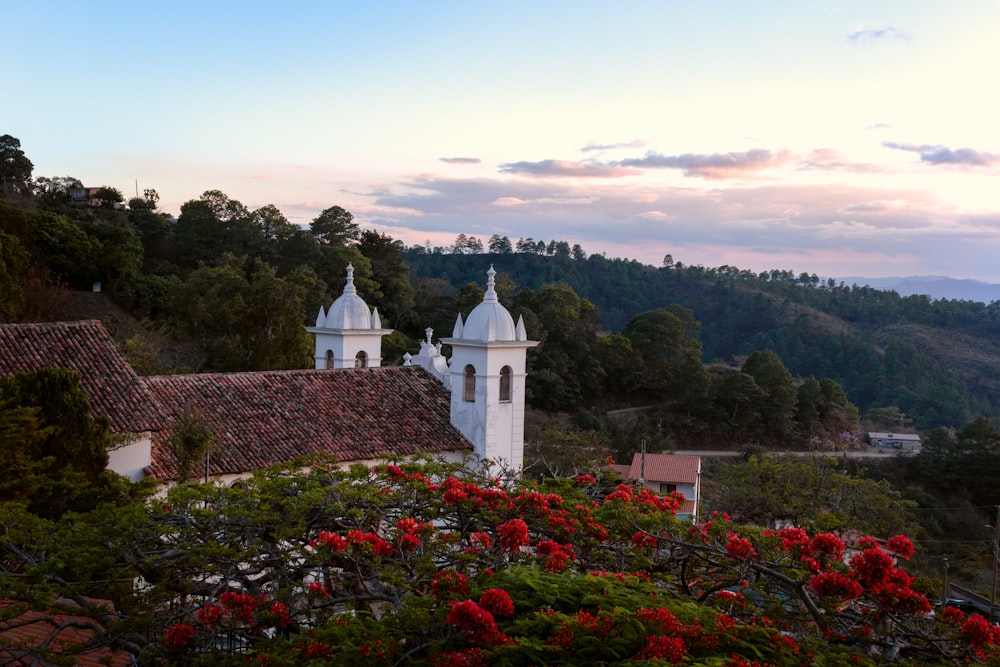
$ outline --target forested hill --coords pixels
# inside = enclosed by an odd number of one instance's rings
[[[703,360],[731,363],[761,349],[772,349],[794,376],[835,379],[863,414],[872,407],[897,406],[920,428],[962,425],[976,415],[1000,416],[1000,304],[953,300],[932,300],[925,296],[901,297],[894,292],[821,280],[812,275],[776,270],[759,274],[731,267],[708,268],[677,263],[657,268],[631,260],[611,259],[601,256],[544,255],[524,252],[475,254],[431,253],[417,246],[403,253],[413,279],[440,279],[457,288],[470,282],[482,283],[483,268],[491,262],[499,273],[498,281],[511,280],[513,289],[538,289],[546,284],[563,283],[597,306],[605,332],[618,332],[635,315],[674,303],[692,310],[700,325]]]

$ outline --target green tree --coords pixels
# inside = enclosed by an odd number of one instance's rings
[[[192,337],[205,341],[208,367],[212,370],[229,371],[307,368],[311,365],[311,340],[304,328],[306,317],[303,306],[306,295],[319,290],[319,282],[312,269],[304,268],[283,279],[277,276],[274,268],[262,261],[226,255],[219,266],[200,268],[192,273],[174,296],[173,317]]]
[[[73,371],[55,368],[46,368],[38,371],[0,377],[0,446],[5,464],[0,468],[0,489],[5,494],[0,500],[25,503],[30,511],[43,517],[58,518],[68,511],[87,511],[103,503],[122,499],[128,496],[128,482],[106,469],[109,449],[117,444],[109,432],[107,418],[92,416],[86,394],[80,388],[80,375]]]
[[[217,440],[209,424],[199,412],[190,410],[183,413],[179,421],[173,428],[167,443],[167,449],[178,462],[178,479],[187,481],[192,475],[197,476],[198,465],[205,461],[206,483],[208,464],[206,459],[211,456],[215,447]]]
[[[143,259],[143,249],[141,235],[128,221],[124,214],[113,214],[108,219],[82,224],[82,229],[98,242],[98,253],[96,257],[96,274],[102,281],[106,281],[113,290],[123,281],[129,281],[137,277],[142,267]]]
[[[699,400],[708,395],[708,376],[701,362],[701,346],[698,336],[699,324],[690,310],[678,305],[673,305],[641,314],[630,320],[622,332],[630,341],[640,360],[641,368],[636,372],[634,390],[635,394],[646,398],[687,402]]]
[[[182,205],[175,229],[175,235],[178,254],[177,263],[187,268],[194,268],[201,264],[214,263],[227,252],[237,256],[248,255],[257,256],[263,246],[263,232],[259,221],[245,205],[217,190],[210,190],[203,193],[200,199],[189,201]]]
[[[22,284],[23,272],[27,262],[27,254],[17,237],[0,231],[0,322],[13,322],[21,311],[24,299],[24,292]]]
[[[83,188],[82,183],[79,179],[69,176],[62,177],[38,177],[34,180],[33,191],[35,197],[45,201],[66,204],[70,203],[70,190],[74,188]]]
[[[124,197],[120,190],[109,186],[101,186],[97,191],[94,197],[99,203],[99,206],[103,208],[115,208],[116,205],[124,202]]]
[[[403,243],[387,235],[373,230],[365,230],[360,235],[357,245],[358,250],[370,262],[372,279],[377,285],[377,292],[370,295],[369,305],[377,306],[385,322],[393,328],[398,328],[412,321],[415,314],[413,310],[414,296],[413,289],[408,279],[408,268],[402,256]]]
[[[765,393],[750,375],[740,372],[727,372],[719,376],[715,376],[712,385],[712,403],[715,413],[714,425],[723,427],[723,431],[729,441],[735,444],[753,443],[759,434],[761,417],[761,405],[766,397]]]
[[[752,353],[743,364],[742,372],[751,376],[764,393],[765,399],[760,407],[763,425],[762,437],[777,444],[787,443],[794,433],[797,392],[791,375],[777,356],[770,349]]]
[[[0,135],[0,196],[6,196],[12,194],[27,195],[31,193],[31,178],[34,165],[27,157],[21,149],[21,144],[18,139],[10,135]]]
[[[707,477],[702,497],[709,509],[728,512],[736,521],[765,526],[788,523],[810,530],[837,531],[855,530],[880,535],[890,535],[902,532],[915,534],[917,527],[908,510],[916,504],[905,499],[884,480],[879,481],[842,471],[843,464],[832,457],[777,457],[769,455],[754,455],[745,460],[714,465]]]
[[[501,236],[494,234],[488,239],[488,248],[490,253],[499,254],[509,254],[513,253],[513,247],[510,240],[507,236]]]
[[[547,285],[538,291],[524,290],[515,298],[514,313],[523,315],[529,338],[539,340],[541,344],[528,352],[529,372],[526,389],[526,399],[530,405],[549,411],[574,409],[584,400],[600,395],[604,372],[591,352],[600,330],[600,318],[595,306],[581,298],[566,284]]]
[[[310,224],[310,231],[319,242],[325,245],[344,246],[357,242],[360,234],[360,227],[354,220],[353,214],[339,206],[332,206],[321,212]]]

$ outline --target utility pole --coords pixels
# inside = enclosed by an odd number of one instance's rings
[[[942,601],[942,607],[947,606],[947,602],[949,598],[949,562],[947,557],[943,557],[944,573],[944,591]]]
[[[994,534],[991,547],[993,559],[991,595],[991,600],[990,621],[994,623],[996,614],[996,602],[998,571],[998,560],[1000,560],[1000,504],[996,508],[996,515],[994,521]]]
[[[645,469],[646,447],[646,440],[643,438],[641,442],[640,475],[638,480],[641,487],[645,485]]]

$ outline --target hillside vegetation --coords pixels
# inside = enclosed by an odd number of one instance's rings
[[[605,331],[621,331],[629,319],[642,312],[676,303],[691,310],[699,323],[703,362],[734,363],[760,349],[773,350],[792,374],[799,377],[829,377],[837,381],[864,415],[870,408],[898,407],[918,429],[966,424],[976,414],[995,416],[1000,402],[1000,305],[898,294],[855,285],[819,281],[816,276],[779,271],[755,273],[730,267],[710,268],[669,263],[659,268],[595,254],[585,258],[530,253],[473,255],[411,249],[404,255],[415,279],[445,279],[455,288],[480,278],[483,265],[491,261],[520,288],[537,289],[553,281],[564,283],[598,308]]]
[[[855,433],[849,413],[855,408],[877,430],[958,428],[980,415],[996,418],[1000,400],[1000,305],[909,296],[778,270],[756,273],[733,267],[687,266],[668,255],[659,267],[587,252],[568,241],[492,238],[486,243],[461,233],[450,248],[408,247],[380,231],[360,228],[351,214],[336,204],[321,212],[306,229],[292,224],[271,204],[254,210],[214,189],[183,205],[176,219],[159,210],[155,189],[128,201],[114,188],[86,189],[73,177],[35,177],[15,138],[4,136],[5,165],[21,165],[4,176],[0,222],[0,321],[35,321],[79,316],[80,297],[68,298],[68,290],[89,290],[96,282],[122,311],[109,322],[140,372],[225,371],[310,367],[311,342],[303,327],[343,289],[347,264],[353,264],[358,291],[395,331],[383,344],[386,363],[396,363],[433,329],[438,337],[449,335],[457,312],[465,314],[481,299],[485,268],[496,265],[500,298],[541,345],[531,351],[528,402],[537,409],[578,414],[583,425],[612,407],[661,406],[647,414],[646,437],[661,434],[675,445],[809,446],[831,441],[836,427]],[[743,371],[748,358],[765,351],[772,353],[794,386],[788,392],[783,374],[770,389]],[[825,386],[822,410],[803,393],[819,396],[812,382]],[[760,414],[761,392],[771,398],[770,414]],[[848,408],[845,419],[829,415],[833,407]]]

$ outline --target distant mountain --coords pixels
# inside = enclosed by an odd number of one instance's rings
[[[944,276],[911,276],[907,277],[891,277],[875,278],[853,277],[834,278],[838,283],[842,281],[847,285],[856,284],[860,286],[866,285],[879,290],[894,291],[904,297],[916,294],[929,296],[934,299],[965,300],[987,303],[1000,300],[1000,284],[964,279],[955,279]]]

